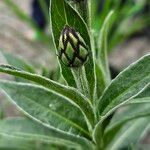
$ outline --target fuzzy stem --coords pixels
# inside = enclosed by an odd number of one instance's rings
[[[84,67],[81,67],[77,68],[73,68],[71,69],[74,77],[75,79],[75,80],[77,87],[80,91],[81,92],[88,97],[89,97],[89,89],[87,81],[85,72],[85,68]]]

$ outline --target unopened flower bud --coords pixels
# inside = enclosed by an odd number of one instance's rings
[[[79,33],[77,32],[72,28],[66,25],[62,31],[59,42],[59,46],[58,50],[59,52],[58,56],[60,60],[61,60],[63,64],[69,67],[79,67],[81,66],[87,61],[88,57],[88,49],[83,39]]]

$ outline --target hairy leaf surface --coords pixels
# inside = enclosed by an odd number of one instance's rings
[[[150,117],[144,117],[146,118],[142,118],[136,119],[127,123],[128,124],[125,124],[117,134],[114,139],[115,140],[111,140],[111,143],[108,145],[106,145],[106,150],[114,150],[123,148],[127,149],[133,147],[131,146],[136,146],[147,130],[150,124],[149,121],[150,123]]]
[[[100,119],[95,128],[94,133],[95,140],[98,140],[100,137],[102,130],[102,124],[104,121],[106,119],[120,106],[127,103],[142,92],[148,86],[150,82],[150,55],[146,55],[136,62],[134,63],[124,70],[115,78],[104,92],[104,93],[100,99],[100,101],[98,107],[99,115]]]
[[[30,84],[5,81],[0,81],[0,86],[8,95],[11,101],[21,110],[30,117],[38,120],[44,124],[49,127],[53,127],[57,129],[61,130],[74,134],[85,135],[89,136],[85,120],[83,115],[79,109],[73,105],[63,98],[56,95],[45,89],[41,87]]]
[[[126,69],[121,72],[111,83],[104,93],[101,99],[99,104],[98,109],[101,115],[102,116],[106,115],[106,114],[115,109],[120,105],[130,100],[138,95],[146,88],[150,82],[150,55],[146,55],[136,62],[131,65]]]
[[[131,120],[133,120],[137,118],[141,118],[143,117],[150,116],[150,103],[144,103],[142,104],[131,104],[126,106],[122,108],[119,109],[121,110],[117,112],[114,116],[108,127],[107,127],[104,135],[105,145],[108,145],[109,141],[110,143],[111,141],[115,136],[119,130],[120,130],[123,125]]]
[[[26,149],[24,150],[30,149],[30,150],[34,149],[38,150],[43,149],[43,148],[47,150],[47,149],[52,148],[52,144],[57,144],[57,147],[61,146],[74,147],[78,147],[79,149],[83,148],[92,149],[92,143],[91,143],[85,139],[80,137],[74,136],[70,134],[65,133],[58,130],[45,128],[45,127],[32,121],[28,119],[22,118],[14,118],[10,119],[2,120],[0,122],[0,147],[11,149]]]
[[[90,104],[86,98],[80,93],[75,89],[67,86],[64,86],[56,82],[44,77],[34,74],[29,73],[24,71],[19,70],[11,66],[3,65],[1,65],[0,68],[0,72],[2,72],[16,76],[26,79],[27,79],[43,86],[49,90],[57,95],[58,95],[66,99],[70,102],[77,106],[84,114],[87,122],[89,126],[93,125],[93,120],[94,116],[91,105]]]

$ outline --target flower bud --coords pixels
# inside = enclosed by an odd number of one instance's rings
[[[63,64],[69,67],[79,67],[81,66],[87,61],[88,57],[88,49],[83,39],[79,33],[77,32],[72,28],[66,25],[62,31],[59,42],[59,46],[58,51],[59,52],[58,56],[60,60],[61,60]]]

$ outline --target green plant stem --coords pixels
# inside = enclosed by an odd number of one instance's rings
[[[89,91],[89,89],[87,81],[85,72],[85,68],[84,67],[81,67],[77,68],[72,68],[72,72],[75,79],[75,80],[77,87],[79,90],[81,92],[88,97],[90,96]]]

